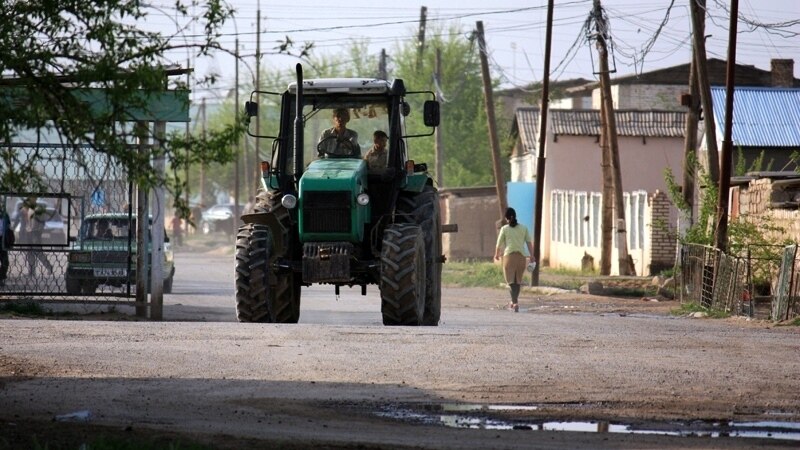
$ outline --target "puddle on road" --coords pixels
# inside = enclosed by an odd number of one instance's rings
[[[637,424],[603,421],[567,421],[525,420],[491,417],[493,412],[516,412],[537,411],[541,408],[536,405],[490,404],[466,404],[447,403],[443,404],[407,405],[384,405],[376,415],[387,418],[414,423],[448,426],[452,428],[502,430],[557,431],[610,433],[644,434],[691,437],[705,437],[720,438],[724,437],[757,438],[800,441],[800,422],[763,421],[748,422],[726,421],[695,421],[681,422],[671,421]]]

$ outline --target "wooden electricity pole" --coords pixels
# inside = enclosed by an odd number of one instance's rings
[[[695,56],[690,64],[689,89],[688,102],[684,105],[688,107],[685,125],[685,136],[682,191],[682,197],[687,209],[680,218],[679,229],[681,236],[684,236],[686,231],[693,223],[694,193],[695,188],[694,169],[695,171],[698,126],[700,109],[700,98],[698,86],[697,65]]]
[[[603,130],[607,135],[607,142],[613,171],[614,201],[614,207],[616,214],[616,223],[619,275],[631,275],[632,270],[628,254],[625,213],[616,125],[613,103],[611,92],[608,59],[608,50],[606,41],[607,31],[607,24],[601,7],[600,0],[594,0],[594,10],[597,33],[597,44],[599,64],[602,108],[605,112],[606,126]]]
[[[443,159],[442,128],[441,124],[435,128],[435,178],[437,187],[441,189],[443,186],[443,169],[444,163]],[[441,89],[442,83],[441,49],[437,47],[435,54],[435,72],[434,76],[436,83],[437,94],[439,94]]]
[[[387,57],[385,49],[381,49],[378,71],[378,78],[382,80],[386,80],[388,76],[387,69]]]
[[[722,163],[720,171],[717,216],[717,224],[715,238],[716,248],[723,252],[727,252],[728,230],[728,217],[729,193],[732,159],[732,132],[734,108],[735,72],[737,37],[738,9],[738,0],[732,0],[730,10],[729,41],[726,77],[726,92],[725,115],[724,133],[722,149]]]
[[[240,205],[240,171],[241,145],[241,139],[237,138],[235,147],[234,172],[234,219],[232,222],[232,235],[235,236],[238,228],[239,218],[241,214]],[[234,100],[235,122],[239,124],[239,42],[238,37],[235,40],[235,73]]]
[[[536,170],[536,185],[534,225],[533,236],[533,257],[535,264],[531,277],[531,286],[538,286],[541,261],[541,243],[545,169],[545,147],[547,139],[547,121],[549,109],[549,79],[551,53],[554,0],[548,0],[544,65],[543,74],[539,137]]]
[[[489,70],[487,51],[484,38],[484,31],[482,21],[477,21],[477,37],[479,45],[479,52],[485,104],[492,155],[493,169],[500,212],[500,221],[504,218],[507,207],[506,191],[501,166],[499,142],[497,132],[492,88]]]
[[[717,144],[715,121],[713,110],[713,102],[711,96],[711,91],[706,62],[707,58],[705,43],[704,29],[706,6],[706,0],[693,0],[689,2],[693,29],[693,48],[694,62],[696,63],[697,79],[702,105],[703,116],[705,124],[705,137],[706,141],[709,175],[715,186],[719,186],[719,156]]]
[[[200,178],[199,182],[200,186],[200,202],[202,205],[205,200],[206,190],[206,178],[205,174],[206,164],[201,162],[200,173]],[[206,137],[206,128],[207,124],[206,119],[206,99],[202,97],[201,104],[201,136],[204,141]]]
[[[425,41],[426,29],[427,7],[422,6],[420,10],[420,15],[418,37],[418,44],[417,71],[421,69],[423,60]]]
[[[260,138],[254,138],[254,151],[252,165],[248,168],[251,172],[251,178],[252,182],[248,188],[248,198],[252,197],[254,198],[257,191],[258,177],[260,174]],[[257,10],[256,39],[256,45],[255,66],[256,70],[255,77],[255,90],[260,91],[260,69],[261,47],[260,39],[261,33],[260,17],[261,19],[260,8]],[[260,136],[260,117],[256,116],[255,132],[256,136]],[[255,99],[256,103],[260,104],[260,95],[256,92]]]
[[[613,203],[611,199],[613,198],[613,178],[612,167],[608,142],[606,114],[605,109],[601,107],[600,111],[601,131],[600,137],[601,155],[601,166],[603,183],[602,190],[601,233],[601,244],[600,275],[607,276],[611,273],[612,242],[613,232]]]

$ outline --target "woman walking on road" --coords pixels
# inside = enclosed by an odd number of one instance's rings
[[[509,207],[505,213],[506,224],[501,229],[497,241],[494,259],[499,260],[502,252],[504,277],[510,288],[511,298],[508,308],[518,312],[518,299],[521,287],[522,278],[527,265],[524,250],[526,245],[528,249],[531,263],[534,263],[533,248],[528,230],[524,225],[518,223],[515,210]]]

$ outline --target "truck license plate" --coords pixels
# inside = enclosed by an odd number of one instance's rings
[[[94,277],[125,277],[127,274],[127,268],[94,268]]]

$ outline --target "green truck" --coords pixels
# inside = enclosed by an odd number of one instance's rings
[[[72,243],[68,255],[68,262],[65,280],[67,295],[94,294],[100,285],[120,287],[136,283],[136,219],[124,213],[102,213],[87,215],[82,222],[76,241]],[[173,254],[165,232],[163,271],[163,293],[171,293],[175,270]]]
[[[299,319],[302,287],[317,284],[333,285],[337,296],[341,287],[360,287],[364,296],[368,285],[378,285],[384,325],[438,325],[441,311],[442,232],[456,230],[455,225],[441,225],[439,195],[426,166],[410,158],[409,142],[418,137],[430,136],[439,122],[439,105],[431,91],[407,92],[402,80],[352,79],[303,79],[301,65],[297,65],[297,78],[284,93],[254,92],[244,107],[251,123],[247,133],[272,142],[272,159],[261,163],[261,188],[253,211],[243,215],[236,242],[235,280],[237,317],[242,322],[296,323]],[[368,164],[364,157],[369,147],[382,136],[388,141],[386,155]],[[280,122],[275,136],[253,133],[253,123],[259,120],[268,125]],[[413,125],[424,133],[409,134],[409,115],[415,114]],[[421,110],[413,111],[407,98],[415,95]],[[346,115],[346,133],[335,129]],[[259,108],[270,99],[280,108]]]

